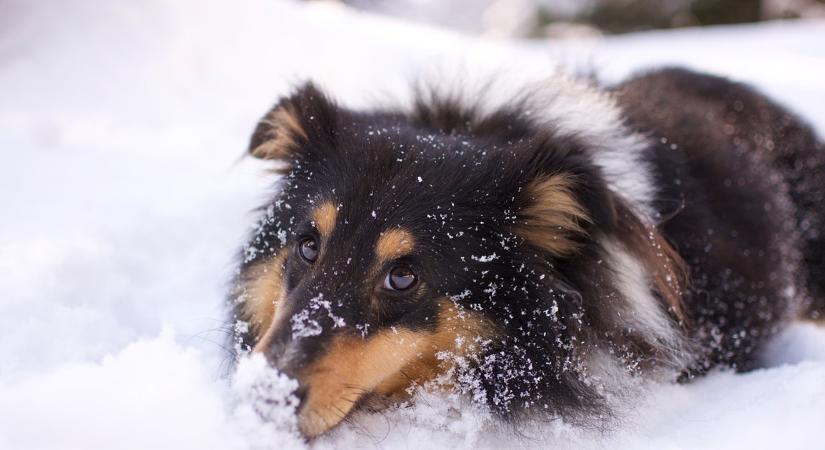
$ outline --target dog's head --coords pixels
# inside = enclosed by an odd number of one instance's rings
[[[276,198],[263,209],[263,217],[245,250],[236,288],[237,317],[248,324],[243,342],[253,351],[263,353],[271,364],[299,381],[299,425],[305,436],[316,436],[340,422],[357,404],[370,396],[403,396],[410,386],[432,380],[447,372],[449,361],[461,360],[480,374],[475,392],[492,404],[506,408],[523,393],[551,388],[558,402],[585,402],[591,395],[586,385],[566,375],[564,365],[575,365],[573,336],[581,327],[584,305],[570,277],[589,277],[595,269],[570,265],[588,250],[594,231],[615,225],[618,213],[598,170],[590,164],[575,139],[534,132],[516,113],[499,112],[485,117],[453,108],[450,103],[420,105],[411,113],[382,112],[358,113],[339,106],[312,85],[306,85],[281,101],[260,121],[248,149],[254,157],[275,161],[282,175]]]

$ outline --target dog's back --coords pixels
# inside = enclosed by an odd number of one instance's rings
[[[616,97],[632,127],[651,134],[657,144],[651,148],[659,191],[657,199],[663,233],[673,242],[691,269],[690,289],[684,300],[691,320],[698,322],[696,331],[705,340],[718,335],[719,347],[713,349],[709,362],[731,364],[742,370],[753,367],[752,351],[774,331],[777,325],[795,311],[817,318],[825,306],[825,147],[800,119],[747,86],[718,77],[677,69],[666,69],[636,77],[614,88]]]

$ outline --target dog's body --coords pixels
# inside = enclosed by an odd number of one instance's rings
[[[503,102],[465,101],[459,96],[419,94],[412,109],[356,112],[338,106],[309,84],[283,100],[259,123],[249,148],[254,156],[279,161],[285,178],[245,250],[232,297],[240,349],[262,352],[274,366],[299,380],[299,425],[306,436],[314,436],[337,424],[358,404],[371,396],[404,397],[411,386],[435,380],[465,392],[507,418],[561,416],[572,420],[603,417],[610,407],[605,399],[639,375],[685,379],[719,365],[746,371],[756,366],[759,347],[789,320],[821,311],[825,292],[825,151],[811,130],[795,117],[747,87],[723,79],[672,69],[642,75],[606,91],[578,78],[560,77]]]

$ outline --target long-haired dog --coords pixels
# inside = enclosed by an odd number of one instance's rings
[[[401,399],[415,386],[435,380],[482,403],[505,420],[526,417],[560,417],[578,422],[610,415],[610,397],[626,385],[622,380],[656,377],[684,381],[720,365],[742,371],[756,367],[759,348],[789,320],[822,312],[825,286],[825,148],[797,117],[748,87],[720,78],[672,68],[641,75],[608,89],[587,80],[561,75],[498,101],[419,90],[411,107],[356,111],[341,106],[310,83],[278,102],[256,127],[248,150],[254,157],[273,161],[279,173],[276,196],[261,209],[262,217],[243,251],[231,298],[238,348],[263,354],[272,366],[298,380],[298,424],[308,438],[330,429],[370,398]]]

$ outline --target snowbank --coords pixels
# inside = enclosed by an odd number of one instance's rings
[[[352,105],[403,97],[407,82],[421,71],[461,66],[467,69],[543,73],[560,61],[614,81],[632,71],[661,64],[680,64],[733,76],[758,85],[825,130],[825,22],[800,22],[694,31],[647,33],[603,40],[557,43],[484,40],[354,12],[335,5],[260,1],[233,4],[214,1],[91,2],[72,0],[56,3],[12,1],[0,3],[0,206],[0,405],[0,449],[174,448],[179,449],[299,448],[304,445],[289,432],[261,424],[235,394],[256,385],[254,367],[246,384],[224,380],[223,296],[234,253],[252,220],[249,211],[264,200],[271,182],[254,161],[239,160],[252,127],[261,113],[293,83],[310,76]],[[416,406],[373,415],[359,414],[339,431],[316,442],[314,447],[432,447],[689,448],[822,448],[821,426],[825,421],[825,331],[809,325],[795,327],[777,339],[765,358],[770,368],[743,375],[716,373],[688,386],[654,385],[614,432],[582,430],[559,424],[536,425],[517,434],[501,428],[457,399],[423,397]]]

